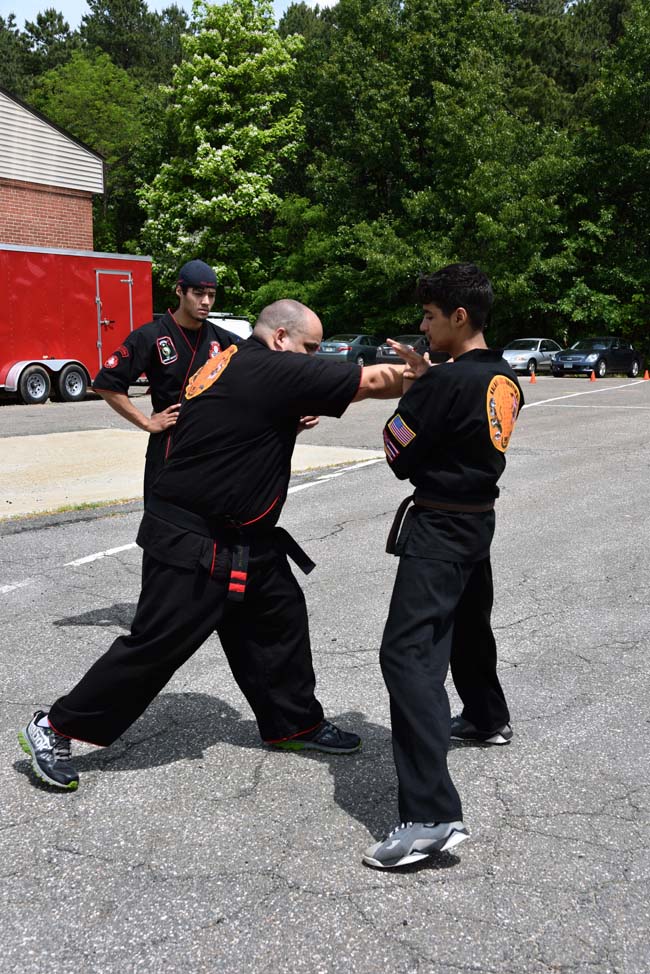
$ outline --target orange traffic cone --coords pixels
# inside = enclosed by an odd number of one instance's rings
[[[529,380],[531,384],[535,384],[537,380],[536,379],[536,375],[534,370],[530,374],[530,380]]]
[[[643,379],[646,380],[650,380],[650,375],[648,370],[646,369],[644,373]]]
[[[590,382],[595,382],[596,380],[595,372],[592,370],[590,377]]]

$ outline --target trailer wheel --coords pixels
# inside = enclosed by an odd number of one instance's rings
[[[57,401],[74,402],[84,400],[87,390],[87,379],[84,369],[77,365],[71,364],[64,367],[59,374],[56,381],[56,397]]]
[[[23,371],[20,377],[18,388],[19,397],[24,404],[37,404],[42,403],[47,400],[51,389],[51,382],[49,374],[45,369],[38,366],[30,366]]]

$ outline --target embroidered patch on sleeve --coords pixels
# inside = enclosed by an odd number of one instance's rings
[[[402,419],[398,412],[388,424],[387,428],[394,438],[403,446],[407,446],[415,438],[416,434]]]
[[[391,463],[396,459],[400,452],[388,435],[387,431],[383,430],[384,451],[389,463]]]
[[[520,393],[515,383],[507,377],[499,374],[494,376],[488,386],[486,401],[490,437],[493,444],[500,452],[505,452],[509,444],[519,410],[520,400]]]
[[[117,367],[119,360],[116,354],[112,354],[104,363],[104,368],[112,369]]]
[[[190,378],[185,391],[185,398],[189,400],[201,394],[218,380],[228,366],[233,355],[237,353],[239,347],[233,344],[213,358],[209,358],[203,366]]]
[[[129,351],[125,345],[120,345],[115,354],[116,354],[123,358],[129,358]]]

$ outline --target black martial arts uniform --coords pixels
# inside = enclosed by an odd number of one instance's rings
[[[129,388],[144,372],[149,382],[153,411],[158,412],[180,402],[188,379],[205,361],[233,343],[237,344],[241,340],[207,319],[198,330],[185,329],[177,323],[172,312],[168,311],[160,317],[133,330],[119,347],[107,359],[93,382],[93,388],[98,391],[111,391],[127,394]],[[144,499],[148,498],[154,480],[162,467],[169,442],[170,430],[150,434],[146,455],[144,479]]]
[[[497,482],[505,466],[505,452],[524,397],[516,377],[497,350],[476,349],[459,356],[454,362],[436,366],[413,384],[384,428],[384,446],[388,462],[398,478],[409,479],[415,488],[413,503],[395,540],[407,499],[399,511],[387,545],[400,559],[380,653],[382,671],[390,696],[394,756],[399,784],[399,814],[403,822],[446,822],[462,820],[461,802],[446,767],[450,734],[450,706],[444,685],[450,662],[453,681],[464,704],[463,716],[481,731],[490,732],[509,722],[508,708],[496,673],[497,655],[490,619],[493,599],[490,550],[494,529],[494,501],[499,493]]]
[[[297,353],[273,351],[255,337],[209,361],[191,378],[172,438],[171,449],[148,502],[137,539],[143,550],[143,586],[130,636],[120,636],[70,693],[56,702],[48,713],[52,727],[63,735],[103,745],[112,743],[144,710],[176,671],[216,628],[234,676],[256,716],[262,740],[272,744],[314,729],[323,720],[323,709],[314,694],[315,685],[304,596],[289,567],[287,554],[307,570],[313,565],[287,532],[276,526],[287,495],[291,460],[300,415],[342,415],[358,390],[362,370],[357,365],[328,362]]]

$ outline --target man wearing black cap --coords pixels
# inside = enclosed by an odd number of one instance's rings
[[[184,264],[179,273],[175,290],[180,305],[175,312],[169,310],[159,318],[132,331],[115,352],[108,357],[93,383],[93,387],[117,413],[150,434],[146,457],[144,481],[144,499],[148,498],[152,485],[164,462],[171,427],[176,423],[180,403],[188,378],[207,360],[238,340],[207,318],[215,300],[217,280],[213,269],[203,261],[194,259]],[[150,418],[143,414],[128,397],[128,389],[144,372],[147,376],[150,387],[153,410]]]

